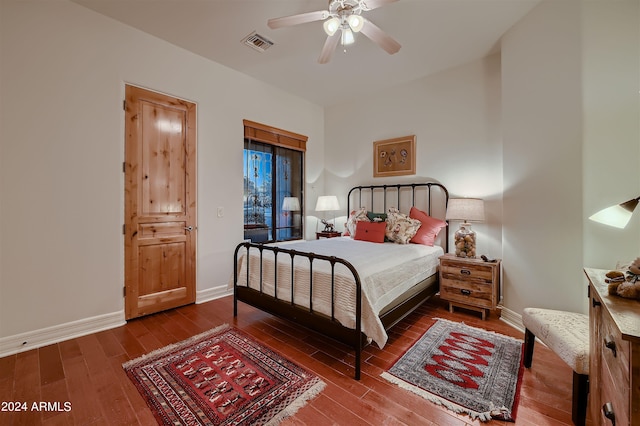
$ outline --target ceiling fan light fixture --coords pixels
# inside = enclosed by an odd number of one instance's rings
[[[340,23],[340,19],[336,17],[332,17],[332,18],[326,20],[323,24],[324,31],[325,31],[328,36],[333,36],[340,27],[341,21]]]
[[[353,14],[355,15],[350,15],[347,20],[348,23],[352,31],[357,33],[358,32],[363,28],[364,24],[364,18],[362,18],[362,16]]]
[[[341,44],[344,46],[352,44],[355,42],[354,36],[352,30],[348,27],[346,28],[342,28],[341,40]]]
[[[327,9],[270,19],[267,22],[268,27],[272,29],[322,21],[324,31],[327,35],[318,60],[321,65],[330,61],[332,54],[340,42],[346,52],[348,45],[355,43],[355,33],[360,33],[372,41],[389,54],[394,54],[400,50],[401,45],[377,26],[369,20],[361,16],[361,14],[388,4],[396,2],[399,0],[328,0],[329,4]]]

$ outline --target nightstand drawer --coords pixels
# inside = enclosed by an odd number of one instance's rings
[[[440,292],[442,298],[449,301],[458,302],[479,307],[489,308],[493,308],[492,304],[493,300],[493,287],[491,283],[472,281],[446,280],[441,285]]]
[[[459,280],[479,280],[487,282],[492,282],[493,276],[493,270],[491,266],[475,265],[469,265],[459,264],[452,262],[442,262],[441,267],[442,277],[446,279]]]

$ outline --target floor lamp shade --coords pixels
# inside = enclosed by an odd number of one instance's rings
[[[611,206],[596,213],[589,217],[590,220],[617,228],[625,228],[632,216],[634,211],[638,204],[640,197],[630,200],[623,203]]]
[[[284,197],[283,201],[282,210],[285,211],[300,211],[300,203],[298,198],[296,197]]]

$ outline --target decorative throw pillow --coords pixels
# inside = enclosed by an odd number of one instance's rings
[[[420,220],[421,225],[416,234],[410,241],[412,243],[421,244],[431,246],[435,245],[435,240],[441,229],[447,226],[447,223],[441,220],[431,217],[425,212],[420,210],[413,206],[410,211],[409,218]]]
[[[385,234],[389,241],[401,244],[408,244],[410,241],[416,234],[421,225],[420,221],[416,219],[413,219],[404,214],[399,212],[397,208],[393,207],[388,208],[386,231]]]
[[[367,241],[377,243],[383,243],[385,238],[386,222],[374,222],[360,221],[356,223],[355,240]]]
[[[347,221],[346,226],[346,230],[345,235],[349,235],[353,238],[355,234],[357,222],[362,221],[369,221],[367,216],[367,212],[366,207],[361,207],[359,210],[355,210],[351,212]]]

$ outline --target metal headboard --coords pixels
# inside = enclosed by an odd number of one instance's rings
[[[434,214],[433,202],[434,198],[434,193],[439,194],[438,201],[445,204],[441,206],[443,215],[440,219],[445,220],[446,209],[448,204],[449,196],[448,190],[441,183],[431,182],[424,183],[389,184],[375,185],[366,185],[356,186],[350,189],[347,196],[347,218],[352,210],[352,199],[357,202],[358,207],[366,206],[371,209],[382,202],[382,212],[386,212],[388,207],[397,207],[401,209],[402,201],[406,200],[406,195],[410,193],[410,206],[416,206],[431,216]],[[426,210],[424,206],[416,205],[416,194],[422,191],[426,191]],[[449,228],[447,224],[445,236],[445,253],[447,253],[449,248]],[[363,204],[363,197],[368,198]],[[367,200],[371,203],[366,205]],[[405,194],[405,198],[401,197]]]

